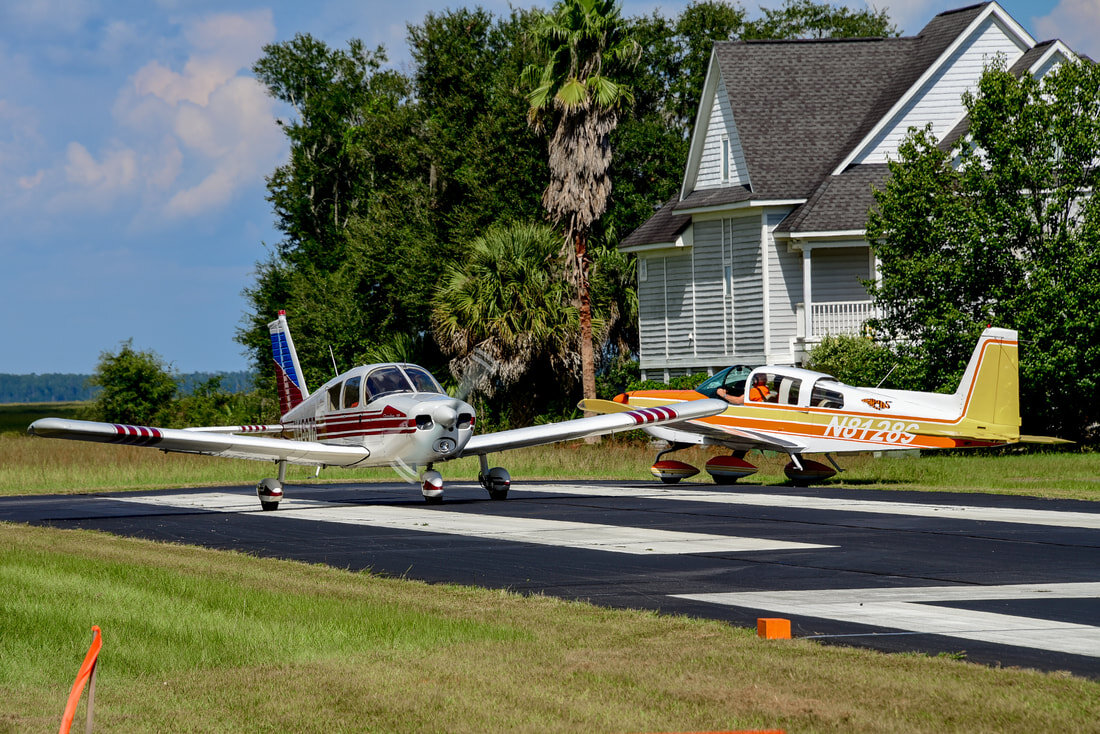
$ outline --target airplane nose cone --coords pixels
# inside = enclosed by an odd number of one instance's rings
[[[451,405],[440,405],[435,408],[433,412],[433,417],[436,423],[448,430],[453,430],[457,422],[458,415],[456,410]]]

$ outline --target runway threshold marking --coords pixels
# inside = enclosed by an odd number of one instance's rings
[[[602,486],[540,485],[530,491],[585,496],[629,497],[736,505],[742,505],[910,516],[1092,529],[1100,529],[1100,513],[972,506],[808,497],[780,494],[739,493],[689,489],[635,488],[623,488]]]
[[[971,601],[1082,599],[1100,599],[1100,582],[1075,583],[891,588],[833,589],[823,590],[678,594],[675,598],[732,606],[769,610],[776,613],[841,621],[984,642],[1100,658],[1100,627],[1059,621],[936,606],[936,602]]]
[[[111,496],[109,500],[147,505],[240,514],[258,514],[277,522],[283,519],[305,520],[469,536],[488,539],[643,555],[664,555],[702,553],[821,549],[836,546],[774,540],[762,538],[730,536],[590,523],[523,518],[449,511],[445,509],[398,507],[387,505],[355,505],[295,499],[284,500],[282,509],[272,512],[261,512],[255,496],[224,493],[134,496]]]

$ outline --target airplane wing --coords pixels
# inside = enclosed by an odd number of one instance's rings
[[[678,402],[673,405],[648,408],[631,408],[626,405],[612,413],[473,436],[462,450],[462,456],[485,454],[505,450],[607,434],[644,427],[673,424],[717,414],[725,410],[727,404],[723,400],[711,399]]]
[[[283,429],[283,424],[267,424],[265,425],[220,426],[187,427],[181,430],[192,432],[225,433],[229,434],[238,433],[250,433],[273,434],[280,433]]]
[[[674,431],[682,431],[710,439],[709,443],[716,443],[740,450],[770,450],[788,453],[803,453],[807,447],[791,440],[763,432],[698,421],[689,423],[682,422],[659,426],[649,432],[656,437],[671,441],[676,441],[681,439],[674,435]],[[584,400],[579,404],[582,409],[603,413],[616,413],[633,409],[629,405],[606,400]],[[687,403],[673,403],[670,407],[678,407]],[[722,404],[724,410],[727,404],[723,401],[715,401]]]
[[[339,466],[352,466],[369,458],[369,451],[364,448],[259,436],[241,436],[206,430],[196,431],[52,418],[35,420],[28,429],[29,433],[43,437],[151,447],[168,452],[194,453],[222,457],[269,461],[283,460],[293,464]]]

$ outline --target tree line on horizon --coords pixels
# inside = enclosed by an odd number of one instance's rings
[[[92,383],[94,374],[61,373],[23,374],[0,373],[0,404],[55,402],[81,402],[95,400],[100,388]],[[255,375],[250,371],[177,373],[172,376],[178,386],[179,393],[184,396],[192,394],[198,387],[214,378],[219,378],[221,388],[230,393],[243,393],[255,390]]]

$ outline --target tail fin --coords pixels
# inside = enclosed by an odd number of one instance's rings
[[[962,407],[962,422],[968,424],[974,435],[1013,442],[1019,440],[1020,415],[1019,406],[1018,334],[1013,329],[987,328],[981,335],[955,395]]]
[[[280,401],[280,410],[283,415],[302,402],[309,394],[304,379],[284,311],[280,310],[276,319],[268,324],[270,333],[273,356],[276,368],[277,389]]]

